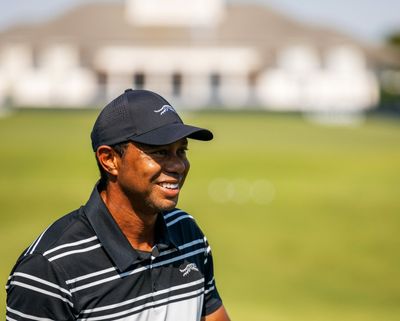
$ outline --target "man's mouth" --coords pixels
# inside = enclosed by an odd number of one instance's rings
[[[171,190],[175,190],[179,189],[179,183],[168,183],[164,182],[159,184],[161,187],[166,188]]]

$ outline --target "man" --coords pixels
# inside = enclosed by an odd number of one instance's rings
[[[214,284],[212,255],[206,239],[192,217],[176,207],[179,194],[189,169],[189,162],[186,156],[188,138],[207,141],[214,137],[209,130],[183,124],[173,107],[162,97],[150,91],[128,89],[103,109],[95,122],[91,136],[92,144],[101,175],[86,205],[58,220],[42,233],[19,258],[7,282],[7,320],[90,320],[185,321],[197,320],[216,321],[230,321]]]

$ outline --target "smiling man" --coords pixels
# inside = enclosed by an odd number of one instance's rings
[[[21,255],[11,274],[7,284],[7,320],[64,320],[205,321],[230,321],[215,285],[211,251],[206,238],[190,215],[176,208],[180,192],[190,167],[186,154],[189,139],[210,140],[214,137],[209,130],[184,124],[172,106],[158,94],[149,91],[128,89],[103,109],[95,122],[91,136],[92,144],[101,176],[86,205],[58,220],[42,233]]]

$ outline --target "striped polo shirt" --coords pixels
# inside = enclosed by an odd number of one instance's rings
[[[75,320],[190,321],[194,321],[217,310],[222,304],[214,282],[212,255],[206,238],[190,215],[181,210],[177,209],[160,214],[156,224],[156,242],[150,253],[133,249],[107,209],[95,187],[87,204],[58,220],[43,232],[20,257],[12,271],[6,286],[7,294],[7,305],[6,320]]]

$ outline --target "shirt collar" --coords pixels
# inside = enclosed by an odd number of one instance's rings
[[[144,259],[143,252],[138,251],[133,248],[111,215],[100,195],[98,189],[98,184],[96,184],[88,201],[84,207],[84,211],[100,242],[107,253],[120,271],[124,271],[133,264],[143,260]],[[162,250],[173,247],[173,248],[177,248],[176,244],[170,236],[169,232],[162,214],[159,213],[156,224],[156,251]]]

